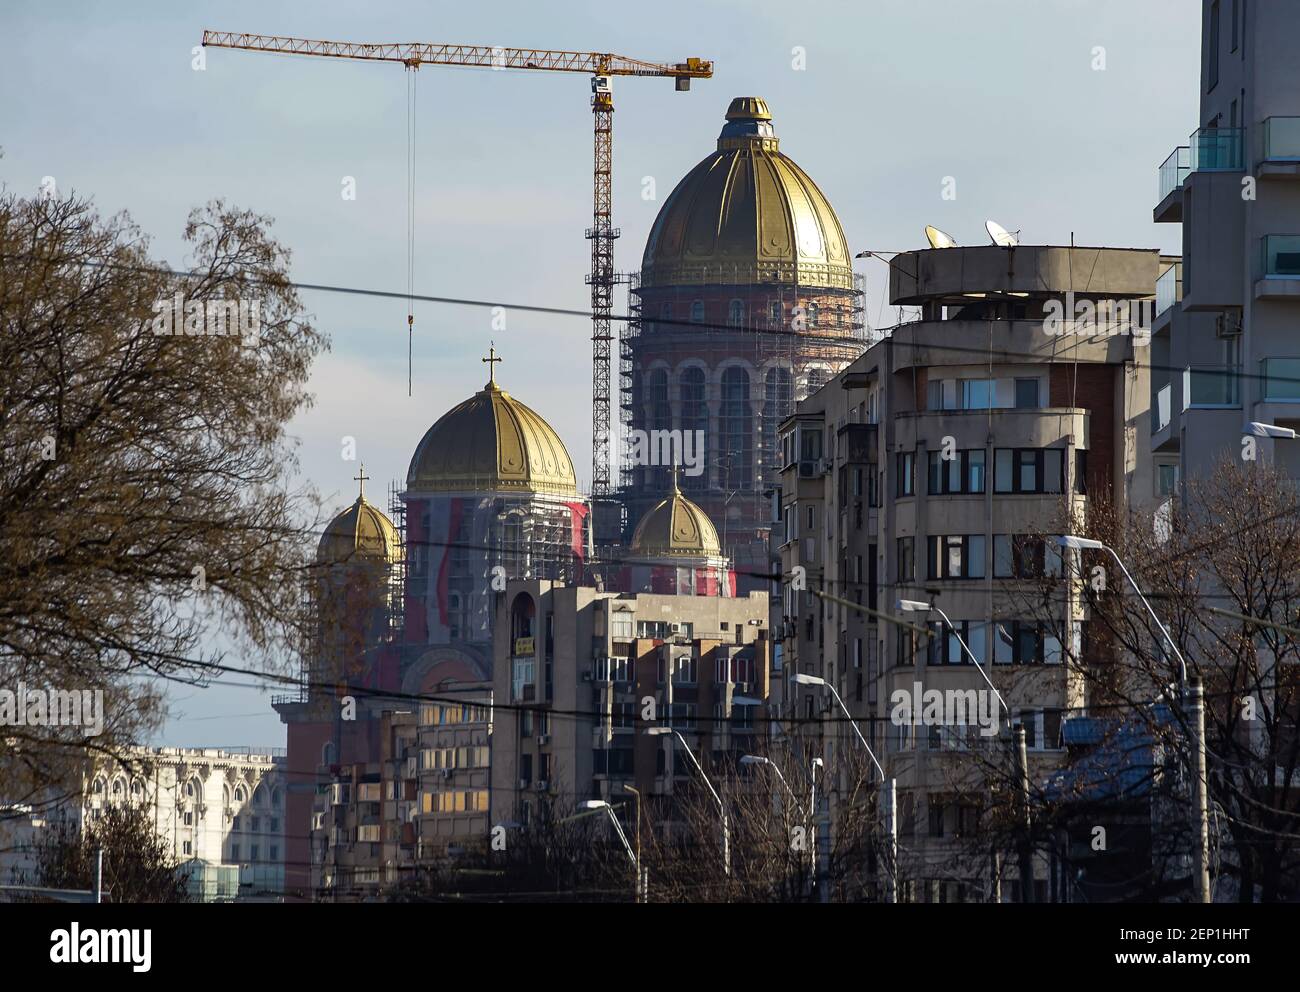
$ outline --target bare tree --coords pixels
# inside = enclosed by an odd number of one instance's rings
[[[301,573],[316,510],[291,481],[295,462],[285,426],[310,401],[305,389],[309,366],[325,343],[306,319],[287,275],[288,252],[270,237],[268,219],[215,202],[191,214],[184,232],[192,275],[175,275],[149,257],[149,240],[124,214],[103,220],[84,198],[28,200],[0,193],[0,421],[0,688],[103,691],[105,732],[96,738],[77,726],[7,726],[0,738],[0,778],[11,801],[37,800],[54,783],[73,781],[87,753],[116,753],[160,722],[162,702],[157,676],[197,681],[225,656],[205,635],[218,625],[242,655],[269,670],[282,670],[303,643]],[[254,341],[244,320],[236,333],[214,334],[240,300],[260,317]]]

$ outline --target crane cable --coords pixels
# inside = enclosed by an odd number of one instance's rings
[[[415,223],[416,105],[417,88],[416,83],[418,66],[408,66],[407,89],[407,244],[408,352],[408,397],[412,395],[413,377],[413,320]]]

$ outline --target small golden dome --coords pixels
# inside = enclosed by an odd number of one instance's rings
[[[681,180],[661,209],[648,238],[642,265],[642,287],[766,283],[787,283],[812,288],[853,289],[851,254],[836,214],[814,181],[793,161],[781,153],[766,103],[759,97],[737,97],[730,103],[716,152],[702,161]]]
[[[416,449],[408,470],[407,489],[413,492],[483,492],[503,490],[578,498],[576,478],[571,458],[559,436],[542,417],[498,387],[493,377],[483,389],[442,416],[426,433]]]
[[[401,542],[396,528],[387,516],[364,497],[364,465],[360,473],[361,491],[353,505],[334,518],[325,529],[317,548],[317,561],[325,563],[339,563],[357,559],[378,560],[388,563],[399,561],[402,556]]]
[[[673,493],[648,511],[637,525],[632,539],[630,557],[643,558],[699,557],[717,557],[721,555],[721,546],[716,528],[705,511],[682,494],[674,482]]]

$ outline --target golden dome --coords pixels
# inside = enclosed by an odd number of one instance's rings
[[[681,180],[661,209],[648,238],[642,265],[641,286],[677,286],[779,282],[811,287],[853,289],[852,259],[835,211],[809,176],[780,151],[765,101],[756,97],[737,97],[731,102],[715,153],[703,160]]]
[[[721,555],[721,546],[716,528],[705,511],[682,495],[674,482],[673,493],[648,511],[638,524],[632,537],[630,557],[640,558],[687,557],[717,557]]]
[[[485,388],[443,415],[426,433],[416,449],[408,470],[407,489],[414,492],[482,492],[503,490],[578,498],[575,470],[562,440],[543,418],[498,387],[493,376]]]
[[[402,555],[401,542],[396,528],[387,516],[364,497],[364,465],[360,473],[361,491],[353,505],[334,518],[326,527],[317,549],[318,562],[337,563],[358,559],[376,559],[389,563],[399,561]]]

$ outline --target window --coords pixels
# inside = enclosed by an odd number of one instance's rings
[[[692,685],[696,683],[696,658],[690,655],[681,655],[673,660],[673,676],[672,681],[674,685]]]
[[[664,320],[671,320],[673,316],[673,306],[671,302],[662,302],[660,309],[660,318]]]
[[[1061,549],[1054,540],[1034,536],[1012,535],[994,535],[994,578],[1034,579],[1046,576],[1057,577],[1063,575],[1064,565]]]
[[[1178,487],[1179,465],[1175,463],[1156,464],[1156,496],[1167,497],[1175,495]]]
[[[1220,0],[1213,0],[1209,13],[1209,28],[1207,33],[1208,55],[1207,82],[1207,93],[1213,90],[1219,81],[1220,14]]]
[[[721,484],[724,488],[747,490],[752,486],[751,470],[754,443],[750,396],[750,376],[744,368],[732,366],[724,370],[721,377],[721,394],[719,412],[719,427],[721,434]]]
[[[897,578],[899,582],[907,582],[915,580],[914,537],[903,537],[897,539]]]
[[[240,845],[237,843],[232,843],[230,849],[230,856],[231,860],[237,862],[240,858]]]
[[[188,840],[183,842],[182,846],[184,855],[191,855],[193,852],[192,847],[192,843]]]
[[[704,312],[704,303],[700,300],[696,300],[691,303],[690,318],[693,323],[703,323],[705,315]]]
[[[896,455],[896,469],[897,473],[896,490],[896,496],[903,497],[914,495],[914,454],[909,451]]]
[[[971,494],[982,494],[985,489],[985,452],[981,449],[955,451],[952,458],[944,459],[942,451],[928,452],[928,492],[932,495]]]
[[[1040,449],[1030,448],[1026,449],[995,449],[995,493],[1048,494],[1063,492],[1064,479],[1064,450],[1059,448]]]
[[[1079,448],[1075,450],[1076,457],[1074,487],[1074,491],[1078,494],[1083,495],[1087,493],[1087,450]]]
[[[1045,624],[1029,621],[1002,620],[994,622],[994,663],[999,664],[1059,664],[1064,660],[1064,650],[1057,629]],[[1080,625],[1074,624],[1071,649],[1077,654],[1080,649],[1082,632]]]
[[[983,578],[985,573],[985,539],[983,535],[960,535],[932,536],[928,537],[927,576],[931,579],[950,579]]]
[[[728,308],[728,325],[735,327],[743,326],[745,319],[745,307],[744,302],[738,299],[734,299],[730,301]]]
[[[813,328],[818,327],[819,317],[819,305],[815,302],[809,302],[806,307],[807,321],[808,327]],[[812,391],[810,381],[810,392]]]
[[[769,318],[773,326],[779,327],[783,321],[783,304],[779,301],[772,301],[769,306]]]
[[[1016,378],[1015,383],[1015,404],[1017,409],[1033,409],[1039,407],[1039,380],[1035,378]]]
[[[945,811],[944,806],[940,803],[932,801],[928,804],[929,836],[932,838],[942,838],[944,835],[944,815]]]
[[[986,624],[982,621],[954,621],[951,628],[941,620],[929,623],[933,636],[927,639],[926,659],[927,665],[969,665],[972,658],[981,665],[986,664]],[[961,646],[963,641],[970,654]]]

